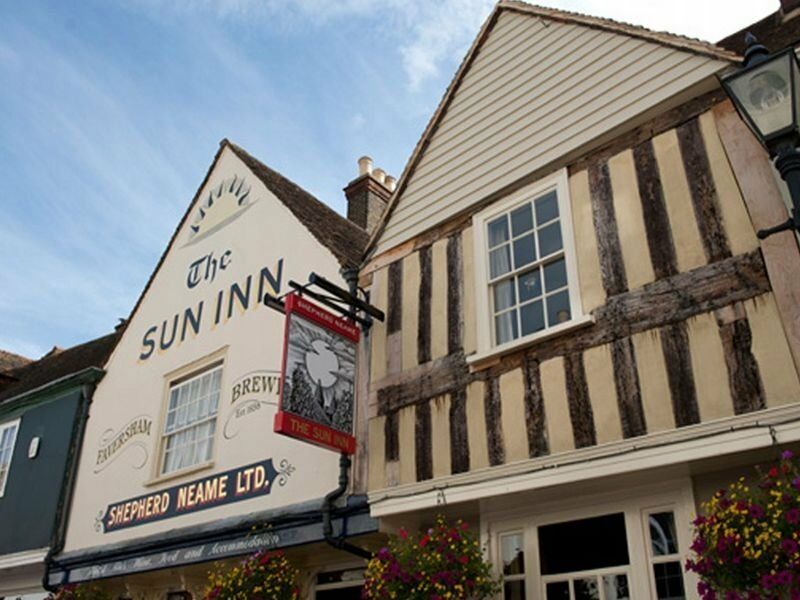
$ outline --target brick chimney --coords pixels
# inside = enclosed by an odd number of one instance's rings
[[[347,218],[370,233],[373,231],[385,209],[395,186],[395,179],[387,174],[381,169],[373,169],[373,160],[366,155],[358,159],[359,175],[343,189],[348,202]]]

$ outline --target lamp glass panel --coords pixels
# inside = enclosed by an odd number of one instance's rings
[[[793,57],[789,54],[783,54],[773,58],[753,69],[733,76],[726,81],[736,99],[762,137],[767,138],[772,134],[793,124],[793,93],[790,70],[793,66]]]

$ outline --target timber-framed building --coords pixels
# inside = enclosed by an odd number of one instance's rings
[[[596,18],[501,0],[483,27],[425,131],[370,242],[360,278],[388,319],[370,332],[369,397],[369,505],[384,529],[429,523],[436,513],[462,516],[479,525],[489,556],[505,576],[504,598],[693,598],[696,581],[681,568],[689,549],[690,521],[713,491],[759,461],[774,458],[777,448],[800,441],[800,316],[797,238],[787,232],[760,243],[754,231],[787,219],[782,190],[768,157],[723,95],[716,76],[738,65],[740,56],[724,47]],[[777,13],[778,23],[790,23],[790,13]]]

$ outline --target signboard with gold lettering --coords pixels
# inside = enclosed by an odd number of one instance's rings
[[[286,317],[281,402],[275,421],[275,431],[293,437],[330,449],[350,454],[355,452],[355,439],[353,435],[353,420],[356,350],[360,332],[355,325],[327,311],[295,294],[290,294],[285,303]]]
[[[169,518],[271,493],[275,480],[282,486],[294,469],[286,460],[281,462],[280,470],[276,470],[271,459],[263,461],[169,488],[110,504],[98,522],[98,526],[105,533]]]

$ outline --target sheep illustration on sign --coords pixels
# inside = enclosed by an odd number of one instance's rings
[[[353,421],[356,351],[359,333],[356,326],[293,294],[286,301],[286,325],[280,408],[275,419],[275,431],[334,450],[352,454],[355,450],[355,440],[353,436]]]

